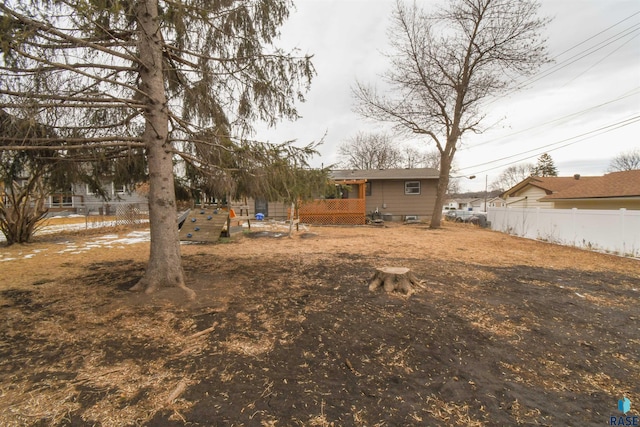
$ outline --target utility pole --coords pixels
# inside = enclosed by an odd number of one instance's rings
[[[487,199],[487,189],[488,175],[485,175],[485,183],[484,200],[484,211],[487,212],[488,212]]]

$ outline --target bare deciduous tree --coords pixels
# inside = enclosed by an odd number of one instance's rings
[[[48,211],[45,205],[49,185],[53,180],[55,172],[59,167],[55,153],[49,150],[44,149],[37,151],[30,151],[0,150],[0,230],[4,235],[8,244],[21,243],[26,243],[30,241],[40,221]],[[28,120],[20,120],[0,109],[0,135],[13,138],[19,138],[26,142],[32,138],[51,136],[51,130],[43,126]]]
[[[145,155],[148,173],[151,245],[149,262],[144,276],[134,289],[150,292],[162,286],[178,286],[193,294],[186,286],[180,257],[174,184],[174,163],[178,157],[212,178],[217,171],[208,162],[207,147],[215,153],[219,149],[241,158],[255,147],[246,140],[256,119],[272,124],[283,118],[297,118],[294,101],[302,98],[315,72],[309,56],[297,57],[272,46],[282,23],[287,19],[292,0],[246,0],[203,2],[196,0],[83,1],[79,2],[35,0],[0,3],[0,107],[14,114],[26,107],[31,113],[21,118],[52,126],[57,136],[24,141],[16,138],[0,137],[2,150],[39,150],[43,145],[59,151],[63,160],[75,161],[126,158],[137,150]],[[311,150],[300,149],[300,165]],[[249,156],[247,162],[238,162],[243,167],[254,167]]]
[[[402,154],[400,148],[393,141],[389,135],[385,133],[368,133],[361,132],[350,138],[339,147],[338,152],[342,159],[341,166],[348,169],[380,169],[399,168],[402,164]]]
[[[640,169],[640,149],[635,149],[622,153],[618,155],[612,159],[608,168],[608,172],[623,171],[636,170]]]
[[[496,190],[504,191],[514,186],[525,179],[531,176],[535,166],[532,164],[518,164],[507,167],[490,186],[492,190]]]
[[[468,132],[480,132],[483,116],[481,107],[484,100],[514,87],[516,76],[533,74],[547,59],[545,42],[539,35],[549,20],[537,16],[539,5],[537,0],[449,0],[446,7],[427,13],[416,5],[406,6],[398,0],[389,35],[392,51],[390,55],[391,67],[384,75],[387,95],[380,95],[376,88],[357,83],[353,93],[357,102],[356,111],[366,117],[394,124],[398,130],[427,137],[429,141],[434,143],[441,156],[439,182],[436,201],[431,221],[431,228],[440,227],[444,199],[448,185],[452,163],[461,137]]]
[[[434,150],[432,151],[425,151],[417,149],[413,146],[404,146],[402,149],[402,153],[405,167],[412,168],[431,168],[439,170],[440,168],[440,156],[438,152]]]
[[[439,169],[440,157],[436,151],[429,152],[420,150],[412,146],[394,141],[387,133],[368,133],[360,132],[339,146],[338,152],[341,157],[340,166],[345,168],[362,169],[418,168],[430,168]]]

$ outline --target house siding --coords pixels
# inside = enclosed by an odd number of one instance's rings
[[[421,220],[431,218],[436,198],[437,180],[409,180],[371,180],[371,195],[366,197],[366,209],[367,213],[373,212],[377,209],[383,215],[392,215],[392,220],[401,220],[408,215],[417,215]],[[409,195],[405,194],[405,181],[420,181],[421,185],[420,194],[413,194]]]
[[[78,184],[74,185],[74,208],[78,214],[115,214],[118,205],[138,205],[143,210],[148,210],[147,205],[148,201],[146,197],[134,191],[121,193],[116,192],[110,182],[104,186],[110,200],[103,200],[100,196],[88,192],[86,184]]]
[[[539,200],[548,194],[544,190],[537,187],[528,187],[510,196],[506,201],[506,205],[510,207],[531,208],[539,207],[542,208],[554,208],[554,203],[542,201]]]

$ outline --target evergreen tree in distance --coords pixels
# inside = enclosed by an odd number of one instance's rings
[[[534,168],[532,172],[532,176],[545,177],[554,177],[559,176],[553,160],[551,156],[547,153],[543,153],[538,159],[537,163]]]

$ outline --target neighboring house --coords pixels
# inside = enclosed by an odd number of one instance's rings
[[[446,199],[443,205],[443,211],[450,210],[457,210],[458,208],[458,202],[454,199]]]
[[[91,190],[87,184],[72,184],[67,191],[53,193],[49,196],[47,206],[51,214],[61,213],[90,215],[101,214],[107,214],[112,215],[117,213],[118,206],[133,205],[140,209],[146,210],[147,202],[147,198],[143,195],[129,189],[125,186],[116,186],[110,181],[104,183],[102,187],[107,197],[107,201]]]
[[[544,197],[540,201],[547,202],[552,202],[557,209],[571,209],[569,208],[611,210],[625,208],[631,210],[640,210],[640,170],[615,172],[585,180],[577,179],[574,185]]]
[[[473,211],[487,212],[488,208],[497,207],[501,207],[505,206],[505,201],[499,197],[493,197],[489,198],[480,198],[472,200],[471,205]]]
[[[125,186],[116,186],[111,182],[105,182],[103,188],[107,198],[106,200],[100,196],[91,191],[88,185],[84,184],[76,184],[70,185],[66,191],[58,191],[50,193],[45,202],[45,206],[48,210],[50,216],[54,215],[75,214],[89,215],[96,214],[112,215],[116,214],[118,207],[135,205],[137,209],[144,211],[148,210],[148,202],[146,196],[135,191],[130,190]],[[7,203],[5,184],[0,181],[0,195],[3,203]],[[19,179],[17,184],[22,186],[27,179]]]
[[[484,212],[486,211],[485,204],[485,199],[483,198],[475,198],[477,199],[473,199],[469,202],[470,210],[475,211]]]
[[[555,209],[569,209],[573,208],[586,209],[640,209],[640,170],[616,172],[596,177],[582,177],[578,175],[571,177],[529,177],[505,192],[501,195],[505,202],[506,206],[528,208],[535,207]]]
[[[505,201],[506,206],[510,207],[533,208],[531,207],[550,208],[554,208],[554,201],[542,201],[541,199],[547,196],[558,192],[575,185],[578,180],[576,177],[529,177],[527,178],[501,194],[501,196]],[[586,180],[591,179],[591,177],[582,177],[581,179]]]
[[[461,198],[459,199],[450,199],[445,202],[444,210],[455,210],[476,211],[485,212],[486,208],[485,204],[491,207],[492,206],[494,207],[500,203],[501,198],[493,198],[485,200],[485,198]]]
[[[466,198],[459,198],[457,199],[450,199],[445,202],[444,209],[447,210],[472,210],[472,202],[478,199]]]
[[[506,204],[504,200],[502,198],[498,197],[492,197],[487,200],[487,206],[488,208],[497,207],[504,207]]]

